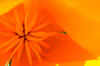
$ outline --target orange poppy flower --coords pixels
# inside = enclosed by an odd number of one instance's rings
[[[49,3],[49,1],[44,1],[46,2],[44,3],[43,2],[39,1],[33,2],[28,1],[30,2],[25,1],[20,4],[17,4],[17,6],[13,8],[4,14],[2,15],[0,15],[0,66],[4,66],[7,61],[10,62],[10,60],[12,61],[11,64],[11,66],[45,66],[47,65],[43,64],[43,61],[54,63],[55,63],[74,62],[90,60],[91,59],[96,59],[96,56],[91,53],[80,46],[68,36],[68,35],[64,30],[64,29],[55,23],[59,20],[61,21],[62,20],[63,16],[57,17],[58,13],[59,15],[60,10],[56,11],[51,9],[52,8],[48,8],[49,6],[48,4],[44,4],[47,3]],[[56,7],[59,8],[59,6]],[[56,6],[56,3],[55,4]],[[61,17],[61,20],[60,19]]]

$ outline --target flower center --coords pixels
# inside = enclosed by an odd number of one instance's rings
[[[24,34],[21,35],[17,33],[15,34],[20,36],[18,37],[20,38],[24,38],[24,40],[28,40],[26,38],[27,35],[29,35],[29,31],[26,35],[25,32],[25,28],[23,23],[23,29],[22,33]]]
[[[63,31],[57,32],[48,32],[40,31],[40,29],[42,29],[46,27],[50,24],[52,23],[50,21],[44,22],[39,25],[36,27],[34,27],[36,22],[37,16],[37,14],[34,15],[34,18],[32,18],[32,21],[28,23],[28,14],[26,14],[24,21],[24,23],[21,21],[19,16],[16,11],[15,9],[14,12],[14,13],[16,24],[12,25],[12,24],[9,23],[11,22],[7,22],[3,20],[0,20],[1,23],[7,28],[12,31],[12,33],[16,33],[16,35],[14,34],[14,36],[7,41],[0,45],[0,48],[8,47],[2,52],[4,53],[13,48],[14,48],[14,50],[11,55],[9,59],[9,61],[18,50],[22,49],[24,48],[19,48],[24,46],[26,51],[26,53],[28,57],[29,63],[32,64],[31,49],[37,57],[37,58],[40,62],[42,61],[41,54],[44,55],[45,55],[43,51],[42,50],[41,46],[45,48],[49,48],[50,47],[49,44],[44,41],[42,41],[49,37],[57,35],[59,39],[60,37],[62,40],[65,35],[67,33]],[[21,54],[21,53],[20,51],[18,59],[20,58]]]

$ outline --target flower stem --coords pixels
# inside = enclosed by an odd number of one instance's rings
[[[11,59],[8,66],[11,66],[11,63],[12,59]]]

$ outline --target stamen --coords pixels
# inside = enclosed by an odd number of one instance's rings
[[[31,66],[32,66],[32,58],[30,48],[29,44],[27,40],[25,40],[25,44],[26,52],[30,65]]]
[[[35,47],[39,54],[46,56],[48,56],[48,55],[44,53],[39,45],[39,43],[37,42],[32,42],[35,43],[30,45],[33,45]]]
[[[25,26],[25,33],[27,36],[28,32],[28,29],[27,20],[28,22],[27,18],[29,14],[30,13],[26,13],[25,20],[24,26],[25,24],[24,28]]]
[[[21,53],[22,53],[24,44],[20,44],[22,45],[18,48],[17,55],[17,61],[20,61]]]
[[[58,32],[49,32],[45,35],[48,37],[54,36],[58,35]]]
[[[42,62],[41,56],[40,55],[37,49],[36,50],[36,46],[35,48],[32,44],[34,44],[34,43],[30,41],[29,44],[33,51],[37,57],[40,63]]]
[[[4,16],[0,17],[2,19],[6,21],[6,22],[10,22],[11,24],[15,24],[15,19],[14,21],[13,16],[9,16],[12,18],[10,19],[8,19],[7,16]]]
[[[46,48],[50,48],[50,45],[43,41],[39,41],[38,43],[42,46]]]
[[[18,29],[17,24],[16,26],[16,33],[21,36],[25,35],[24,34],[23,32]]]
[[[60,39],[64,40],[65,39],[65,35],[68,33],[64,31],[60,31],[57,37]]]
[[[41,24],[34,29],[33,30],[33,31],[37,31],[44,28],[50,24],[52,23],[49,21],[48,21],[46,22],[42,24]]]
[[[6,48],[4,48],[6,49],[2,52],[5,53],[10,50],[10,49],[14,47],[19,43],[21,39],[18,39],[14,41]]]
[[[44,32],[31,32],[30,35],[38,37],[43,37],[48,33]]]
[[[16,10],[14,10],[14,14],[16,21],[16,26],[18,30],[19,28],[19,31],[23,32],[23,28],[22,21],[20,19],[18,14]]]
[[[51,37],[51,36],[56,36],[58,34],[58,32],[32,32],[30,33],[31,36],[27,36],[27,39],[32,40],[32,41],[41,41],[49,37]],[[33,37],[32,36],[33,36]]]
[[[11,55],[9,61],[12,57],[16,52],[23,42],[24,40],[24,38],[21,38],[21,40],[17,47],[16,47]]]
[[[1,19],[0,18],[0,23],[2,23],[5,27],[14,32],[16,32],[15,27],[7,22]]]
[[[37,42],[34,42],[34,44],[32,44],[35,48],[36,46],[37,51],[41,53],[42,49],[40,47]]]
[[[0,32],[0,36],[7,37],[8,37],[16,35],[12,32]]]
[[[67,32],[62,32],[65,34],[67,34]]]
[[[28,32],[32,31],[33,28],[36,22],[37,18],[37,14],[36,12],[32,20],[29,24],[27,30],[28,28]]]
[[[59,33],[67,34],[67,32],[63,31],[59,31]]]
[[[27,40],[36,41],[41,41],[45,39],[45,37],[41,38],[37,38],[27,35],[26,38]]]
[[[0,43],[0,48],[2,48],[7,46],[18,38],[20,36],[15,36],[13,37],[6,42],[5,42],[1,44]]]
[[[18,14],[16,10],[14,10],[14,14],[16,21],[16,32],[20,35],[22,35],[20,36],[24,35],[23,30],[23,26]]]

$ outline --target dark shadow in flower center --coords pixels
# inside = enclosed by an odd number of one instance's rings
[[[29,34],[25,34],[25,28],[23,23],[23,31],[24,35],[22,36],[17,33],[15,34],[20,36],[18,37],[20,38],[24,38],[24,42],[25,44],[25,40],[29,40],[25,38],[27,37],[26,36],[30,34],[30,32],[27,33]]]

